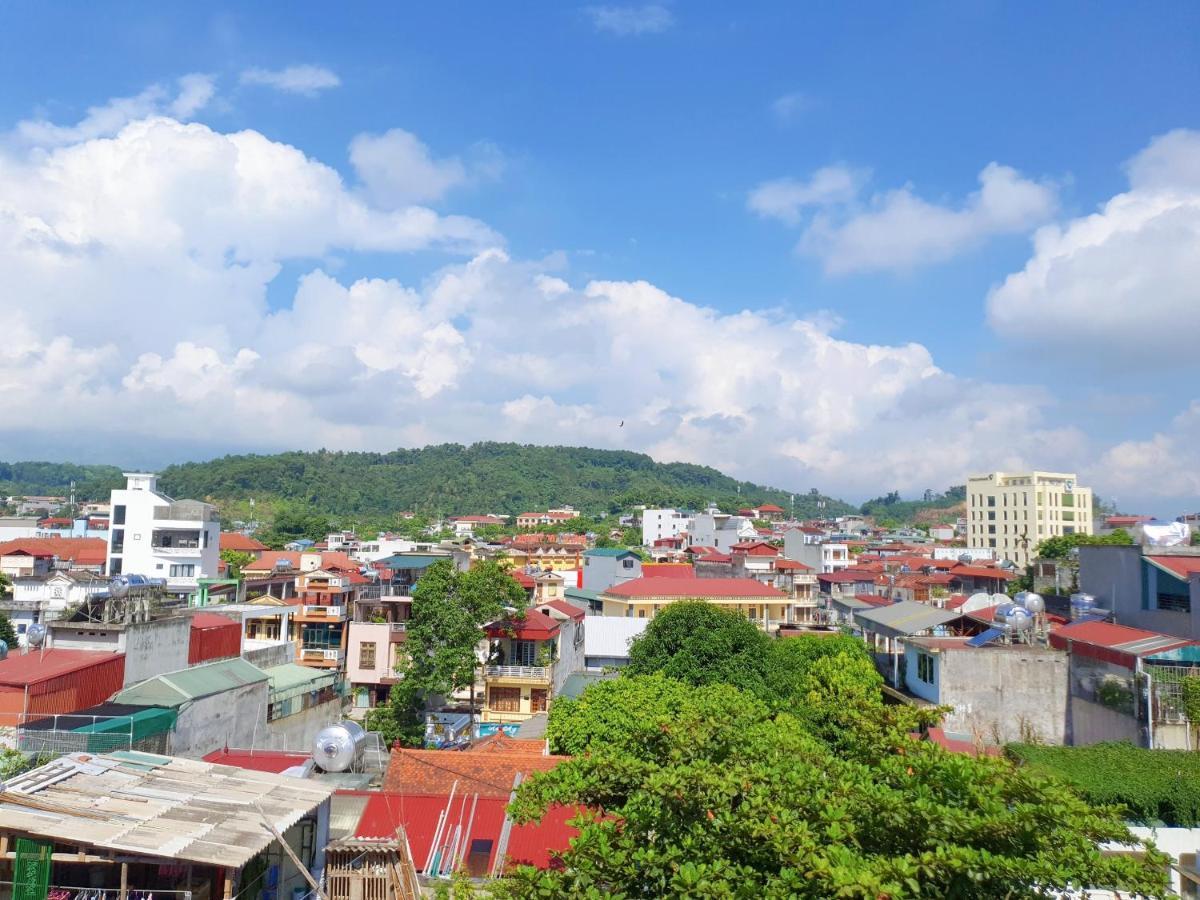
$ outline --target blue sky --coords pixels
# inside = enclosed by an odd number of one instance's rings
[[[90,301],[10,258],[19,283],[63,306],[63,315],[26,313],[27,360],[46,361],[55,336],[98,356],[77,400],[146,411],[180,404],[179,385],[130,374],[148,352],[169,370],[181,343],[213,351],[200,370],[329,427],[317,445],[356,447],[495,437],[622,446],[703,461],[798,490],[812,483],[853,496],[945,486],[979,467],[1029,465],[1076,468],[1102,493],[1165,515],[1197,506],[1195,361],[1182,334],[1199,325],[1194,273],[1200,137],[1200,8],[1193,4],[1130,5],[957,3],[822,5],[701,4],[358,4],[350,16],[322,4],[263,5],[7,4],[0,10],[0,123],[10,170],[46,175],[46,157],[89,150],[92,165],[111,164],[122,128],[156,115],[194,122],[220,136],[253,131],[341,174],[346,194],[387,213],[416,207],[479,224],[466,247],[433,236],[403,245],[341,234],[247,251],[248,237],[230,238],[229,259],[274,267],[210,323],[185,314],[141,336],[75,328],[69,312]],[[386,278],[422,294],[410,320],[395,321],[392,348],[413,348],[441,322],[455,330],[456,357],[437,356],[438,384],[413,391],[418,365],[382,364],[351,335],[331,343],[327,357],[359,360],[336,373],[290,372],[287,344],[313,340],[293,308],[301,278],[317,269],[347,290],[360,278]],[[562,303],[588,304],[590,284],[646,284],[719,318],[678,336],[693,355],[763,356],[727,384],[729,365],[698,369],[683,357],[620,375],[621,326],[559,321],[563,305],[527,299],[537,277],[565,281]],[[571,350],[559,363],[593,373],[592,385],[511,377],[490,392],[468,389],[492,378],[479,360],[521,357],[515,344],[489,341],[479,298],[442,308],[437,286],[491,245],[505,249],[484,293],[528,327],[529,341]],[[92,450],[151,464],[218,451],[311,445],[313,427],[258,429],[243,423],[217,431],[179,424],[138,438],[93,434]],[[111,220],[95,221],[89,239],[119,261],[129,292],[146,291],[172,263],[114,236]],[[656,296],[624,305],[603,294],[631,332],[650,330],[669,341],[675,310]],[[94,187],[94,172],[48,209],[0,184],[0,200],[68,235],[65,211]],[[78,456],[35,419],[14,422],[11,455]],[[1154,224],[1109,210],[1114,237],[1088,237],[1085,219],[1120,195],[1159,203]],[[1046,226],[1068,236],[1043,284],[999,286],[1040,259],[1033,235]],[[96,126],[49,138],[21,122],[73,126],[115,98],[135,98],[156,84],[162,93]],[[352,142],[401,129],[421,148],[416,161],[381,142],[372,168],[352,162]],[[917,343],[946,379],[930,379],[909,356],[875,373],[875,345],[896,351]],[[206,78],[205,102],[171,106],[178,78]],[[593,423],[648,409],[638,427],[614,436]],[[145,201],[185,232],[197,222],[172,210],[166,194]],[[270,76],[300,65],[319,83],[308,88]],[[354,421],[389,403],[393,430]],[[213,413],[219,388],[189,402],[196,419]],[[724,341],[742,311],[754,316],[757,331]],[[176,263],[213,248],[185,236]],[[797,322],[816,321],[821,337],[786,338]],[[123,300],[98,291],[92,300],[120,318]],[[990,163],[996,195],[972,200]],[[412,188],[424,171],[446,177],[446,187]],[[816,190],[822,170],[843,185],[832,196]],[[1131,185],[1130,161],[1141,159],[1150,173]],[[167,174],[182,146],[162,144]],[[258,359],[230,368],[243,348]],[[826,414],[786,412],[808,403]],[[1135,328],[1127,317],[1147,303]]]

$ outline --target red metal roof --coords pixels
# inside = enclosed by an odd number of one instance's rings
[[[99,651],[50,648],[26,653],[11,652],[7,658],[0,661],[0,686],[22,686],[35,684],[65,675],[108,663],[116,657],[123,658],[123,654]]]
[[[731,551],[739,553],[746,553],[752,555],[779,555],[779,549],[767,542],[763,541],[742,541],[731,545]]]
[[[785,559],[778,559],[775,564],[775,568],[780,571],[791,570],[796,570],[811,571],[812,567],[795,560]]]
[[[568,602],[561,600],[550,600],[536,604],[539,612],[546,608],[554,609],[560,613],[567,615],[572,619],[577,620],[581,620],[585,618],[585,612],[578,607]]]
[[[513,571],[509,573],[513,579],[520,585],[527,590],[532,589],[535,587],[534,579],[526,573],[518,571]]]
[[[873,582],[875,573],[844,570],[827,573],[818,573],[816,577],[820,581],[825,581],[831,583],[844,584],[858,582]]]
[[[297,551],[276,551],[266,550],[257,560],[243,568],[244,570],[257,571],[276,568],[276,563],[282,560],[287,562],[292,569],[299,569],[301,553]]]
[[[1187,581],[1191,574],[1200,573],[1200,556],[1148,555],[1145,557],[1156,565],[1185,581]]]
[[[643,563],[641,569],[642,577],[652,578],[673,577],[682,578],[695,577],[695,571],[689,563]]]
[[[310,758],[309,754],[300,752],[231,749],[227,748],[211,752],[203,757],[203,761],[255,771],[280,774],[291,768],[304,765]]]
[[[440,814],[447,808],[449,794],[426,794],[403,792],[371,792],[354,837],[361,840],[394,838],[398,826],[404,827],[416,865],[421,868],[429,854]],[[550,807],[540,822],[512,826],[506,854],[512,863],[529,864],[542,869],[550,867],[555,856],[565,850],[579,831],[566,823],[578,814],[578,809],[566,807]],[[470,839],[491,841],[488,869],[494,864],[508,798],[480,797],[477,804],[468,792],[467,813],[474,807]],[[463,789],[461,785],[451,810],[451,823],[457,825]]]
[[[855,593],[855,598],[860,601],[875,607],[880,607],[892,605],[892,600],[882,596],[874,594]]]
[[[1086,645],[1099,650],[1112,652],[1108,654],[1090,653],[1086,654],[1131,667],[1133,659],[1193,644],[1194,642],[1174,636],[1107,622],[1073,622],[1051,632],[1049,636],[1050,645],[1058,649],[1071,649],[1079,645]]]
[[[502,620],[490,623],[484,627],[485,634],[493,638],[510,637],[529,640],[546,640],[558,634],[560,627],[557,621],[536,609],[527,609],[522,619],[510,622]]]
[[[754,579],[740,578],[711,578],[677,577],[650,578],[642,577],[612,587],[603,592],[607,595],[623,598],[650,597],[694,598],[730,597],[785,598],[786,594],[771,586],[764,585]]]
[[[717,564],[724,563],[728,563],[732,561],[732,555],[713,552],[696,557],[695,560],[698,563],[713,563]]]
[[[226,616],[214,613],[206,612],[200,612],[193,615],[191,625],[192,629],[226,628],[232,626],[237,627],[238,623],[234,620]]]

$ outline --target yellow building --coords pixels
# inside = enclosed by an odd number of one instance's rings
[[[998,559],[1008,559],[1020,566],[1031,564],[1038,543],[1050,537],[1074,534],[1092,534],[1093,496],[1090,488],[1080,487],[1074,474],[1033,471],[1026,473],[997,472],[969,477],[967,484],[967,540],[969,548],[994,550]]]
[[[795,605],[788,595],[774,587],[749,578],[645,577],[641,577],[607,588],[601,595],[604,615],[651,619],[670,603],[691,600],[705,601],[745,616],[765,630],[797,621]]]

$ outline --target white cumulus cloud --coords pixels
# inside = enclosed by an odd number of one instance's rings
[[[241,72],[240,79],[241,84],[264,86],[284,92],[309,97],[317,96],[321,91],[337,87],[341,84],[340,78],[330,69],[318,65],[305,64],[288,66],[281,69],[250,68]]]
[[[1059,225],[1049,225],[1036,232],[1032,257],[1021,271],[1012,274],[988,297],[988,317],[993,328],[1001,335],[1033,344],[1054,346],[1055,352],[1086,357],[1102,346],[1115,358],[1173,364],[1193,357],[1196,333],[1200,333],[1200,132],[1179,130],[1157,138],[1128,164],[1129,190],[1110,198],[1097,212]]]
[[[795,225],[805,223],[797,248],[799,253],[819,259],[828,274],[878,270],[906,270],[944,261],[995,236],[1023,233],[1047,220],[1057,207],[1055,186],[1027,179],[1011,167],[990,163],[977,176],[981,187],[957,204],[934,203],[917,195],[910,185],[861,198],[864,173],[840,165],[819,169],[808,181],[787,178],[764,182],[751,191],[747,204],[752,211]]]

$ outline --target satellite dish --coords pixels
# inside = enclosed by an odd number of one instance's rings
[[[995,604],[990,594],[986,592],[977,592],[969,597],[961,607],[959,611],[965,614],[994,606]]]
[[[34,623],[28,627],[26,634],[27,645],[31,648],[36,649],[41,647],[45,642],[48,631],[46,625],[41,623]]]

